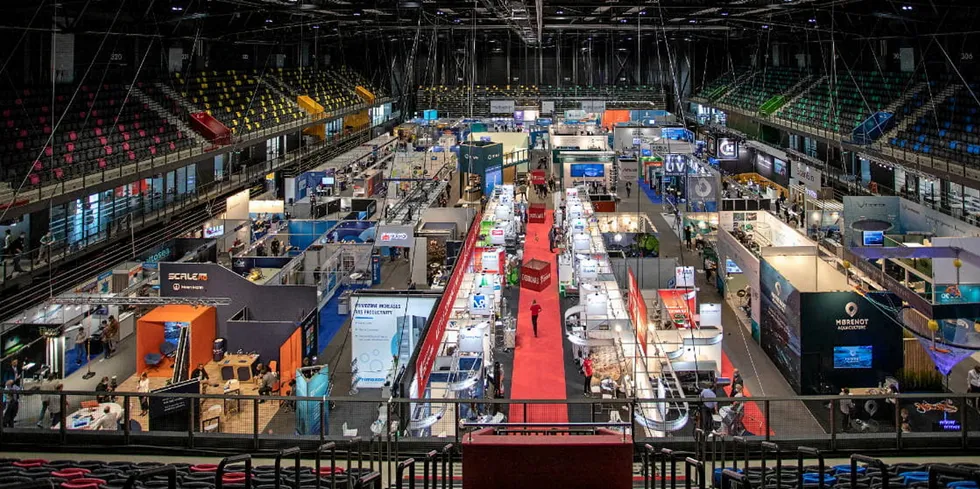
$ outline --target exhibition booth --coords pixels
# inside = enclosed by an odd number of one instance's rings
[[[149,376],[186,379],[198,364],[204,364],[211,361],[216,336],[216,312],[214,307],[183,305],[158,306],[138,319],[136,327],[136,372],[141,373],[146,372]]]
[[[725,298],[745,327],[751,330],[754,338],[759,339],[759,326],[761,319],[760,292],[760,260],[770,252],[777,253],[781,250],[790,250],[799,248],[816,249],[817,245],[768,211],[723,211],[718,213],[719,219],[716,241],[716,252],[718,259],[718,272]]]
[[[503,183],[514,183],[517,172],[524,173],[529,170],[529,134],[524,132],[473,132],[468,136],[468,141],[488,141],[501,144],[503,172]]]
[[[844,197],[843,222],[843,257],[861,274],[855,273],[853,279],[860,281],[862,289],[887,289],[910,307],[902,309],[904,326],[925,344],[932,358],[941,372],[947,372],[962,359],[980,349],[980,334],[971,327],[980,312],[980,229],[920,204],[897,197]]]
[[[798,394],[835,394],[843,387],[856,388],[879,387],[903,367],[903,330],[891,311],[881,307],[853,289],[849,280],[817,253],[816,248],[798,247],[790,254],[765,253],[760,266],[761,304],[760,343],[763,349]]]
[[[385,133],[343,154],[294,177],[284,178],[284,200],[291,204],[306,202],[312,194],[320,197],[340,196],[350,185],[352,177],[371,167],[386,165],[393,157],[397,138]]]
[[[512,185],[496,186],[487,202],[485,216],[494,216],[493,220],[473,221],[468,229],[442,296],[429,324],[421,335],[421,341],[402,375],[400,385],[404,396],[416,399],[428,399],[435,402],[414,404],[401,414],[401,419],[409,420],[406,427],[412,436],[454,436],[457,429],[454,419],[475,417],[472,405],[438,403],[439,399],[482,398],[489,395],[487,383],[493,360],[493,347],[495,335],[507,335],[506,331],[514,332],[513,317],[503,299],[502,290],[507,270],[517,262],[507,257],[504,245],[493,243],[487,233],[495,228],[494,222],[518,220],[515,208],[517,196]],[[498,419],[485,414],[485,419],[501,421],[504,414],[498,414]]]

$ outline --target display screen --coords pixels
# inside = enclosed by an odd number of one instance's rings
[[[571,164],[570,171],[572,177],[604,177],[604,164],[598,163],[594,163],[592,164]]]
[[[774,173],[781,176],[785,177],[787,172],[786,167],[786,162],[777,158],[773,158],[773,165]]]
[[[739,274],[743,273],[739,266],[731,259],[726,259],[726,274]]]
[[[872,368],[872,346],[836,346],[834,349],[834,369],[868,369]]]
[[[333,185],[335,181],[335,177],[323,177],[320,182],[324,185]]]
[[[863,231],[863,246],[884,246],[884,231]]]

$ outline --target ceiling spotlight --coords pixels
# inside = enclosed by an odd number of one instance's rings
[[[171,7],[171,10],[177,12],[183,11],[185,9],[181,6],[175,5]]]
[[[555,12],[559,15],[560,15],[564,14],[564,10],[560,9]]]
[[[626,23],[627,21],[627,19],[623,18],[625,19],[620,19],[621,24],[622,23]]]
[[[359,12],[354,12],[353,15],[355,16],[359,16],[362,14]]]
[[[437,10],[437,15],[444,15],[444,12],[441,10]]]
[[[265,19],[265,23],[271,23],[274,21],[270,18],[266,18],[268,19]]]
[[[321,27],[318,25],[314,25],[313,24],[312,29],[318,29]]]
[[[639,13],[639,15],[646,15],[646,11],[645,10],[641,10]]]
[[[690,19],[689,22],[690,23],[694,24],[697,23],[696,19]]]
[[[726,11],[724,11],[720,13],[722,14],[720,15],[724,16],[728,16],[730,14]]]
[[[762,25],[762,29],[768,29],[769,27],[769,25]]]
[[[909,11],[913,10],[913,7],[910,5],[903,5],[902,8],[903,11]]]
[[[815,23],[818,21],[814,18],[812,18],[807,22],[811,23]]]

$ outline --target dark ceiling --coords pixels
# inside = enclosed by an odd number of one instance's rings
[[[49,28],[51,15],[56,11],[64,30],[89,33],[124,32],[148,36],[181,37],[252,43],[289,43],[312,38],[372,39],[382,37],[393,39],[464,34],[477,30],[483,36],[504,38],[531,46],[551,44],[556,33],[660,33],[712,39],[735,39],[763,34],[774,41],[824,41],[834,39],[916,38],[973,33],[980,5],[976,0],[921,1],[867,0],[663,0],[659,1],[533,0],[161,0],[40,0],[10,9],[7,23],[0,23],[4,30]]]

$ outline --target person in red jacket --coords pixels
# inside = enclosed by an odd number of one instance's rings
[[[584,378],[584,393],[587,398],[591,395],[591,384],[593,373],[593,354],[590,352],[582,362],[582,371]]]
[[[537,304],[536,300],[532,300],[532,303],[530,307],[532,324],[534,335],[536,337],[538,336],[537,331],[538,321],[538,317],[542,309],[542,307],[538,304]]]

